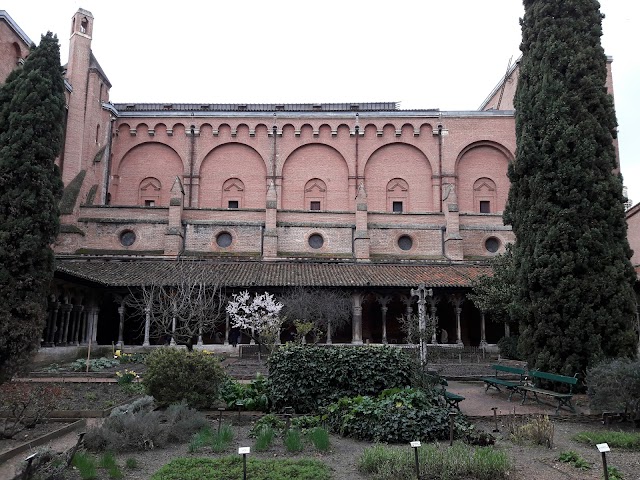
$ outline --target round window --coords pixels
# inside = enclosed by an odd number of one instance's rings
[[[216,238],[216,242],[219,247],[224,248],[229,247],[232,243],[232,237],[230,233],[226,232],[223,232],[218,234]]]
[[[136,240],[136,236],[134,232],[130,230],[126,230],[120,233],[120,241],[123,246],[128,247],[132,245]]]
[[[496,253],[500,247],[500,240],[494,237],[489,237],[485,242],[485,247],[488,252],[492,253]]]
[[[398,238],[398,245],[401,250],[407,251],[411,249],[413,245],[413,241],[411,237],[407,235],[404,235]]]
[[[311,248],[318,249],[322,247],[324,243],[324,241],[323,237],[319,234],[313,234],[308,238],[308,243]]]

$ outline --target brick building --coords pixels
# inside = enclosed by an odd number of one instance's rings
[[[486,261],[515,238],[501,218],[508,192],[507,167],[515,152],[513,97],[518,71],[516,63],[478,110],[451,112],[435,110],[402,110],[393,102],[334,104],[113,104],[109,97],[110,82],[90,50],[94,20],[90,12],[80,9],[72,18],[69,58],[66,68],[68,112],[65,146],[59,161],[65,186],[60,234],[55,245],[57,270],[51,297],[49,323],[43,339],[45,345],[76,344],[88,341],[142,343],[139,333],[144,319],[133,318],[113,300],[151,279],[170,284],[175,279],[177,259],[199,262],[205,274],[231,291],[242,288],[278,293],[295,286],[348,289],[353,300],[353,322],[347,330],[334,333],[334,342],[402,342],[397,316],[417,309],[409,291],[423,282],[434,294],[427,299],[427,312],[438,318],[438,333],[432,340],[457,345],[494,344],[504,333],[504,327],[488,321],[465,296],[472,279],[487,271]],[[0,20],[2,62],[23,58],[23,45],[31,43],[6,13]],[[226,338],[224,324],[218,338]],[[211,331],[204,343],[215,338]]]

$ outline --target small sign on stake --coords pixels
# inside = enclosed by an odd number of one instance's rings
[[[603,443],[601,444],[597,444],[596,446],[600,453],[610,452],[610,448],[607,443]]]

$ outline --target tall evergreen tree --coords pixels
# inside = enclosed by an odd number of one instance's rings
[[[54,271],[54,258],[51,246],[59,230],[58,205],[63,187],[59,170],[54,162],[62,147],[65,104],[63,74],[60,64],[60,52],[57,37],[48,33],[41,38],[40,46],[33,48],[22,69],[12,73],[0,91],[0,383],[10,378],[13,373],[28,361],[36,350],[45,324],[47,295]]]
[[[600,42],[602,17],[597,0],[524,0],[525,14],[521,21],[522,31],[520,74],[515,98],[517,147],[516,160],[509,168],[511,186],[504,222],[512,225],[517,239],[514,252],[519,304],[522,309],[520,347],[531,367],[569,374],[582,372],[602,357],[634,356],[638,339],[632,330],[635,305],[632,286],[636,276],[629,261],[631,253],[626,236],[621,177],[615,173],[618,166],[613,141],[616,135],[616,121],[612,98],[606,91],[606,58]]]

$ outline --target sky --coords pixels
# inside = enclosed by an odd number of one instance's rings
[[[94,17],[92,50],[113,86],[109,97],[113,103],[274,103],[400,102],[401,109],[438,108],[444,111],[476,110],[504,75],[510,60],[515,61],[519,55],[520,33],[519,18],[525,13],[520,0],[410,0],[382,1],[325,0],[318,2],[279,0],[190,1],[184,4],[144,0],[4,0],[1,6],[33,41],[39,42],[40,35],[50,30],[60,38],[62,63],[67,63],[71,18],[80,7],[90,11]],[[640,4],[615,0],[599,0],[604,14],[602,43],[607,55],[613,56],[613,81],[618,122],[621,167],[629,198],[634,204],[640,202],[640,97]]]

